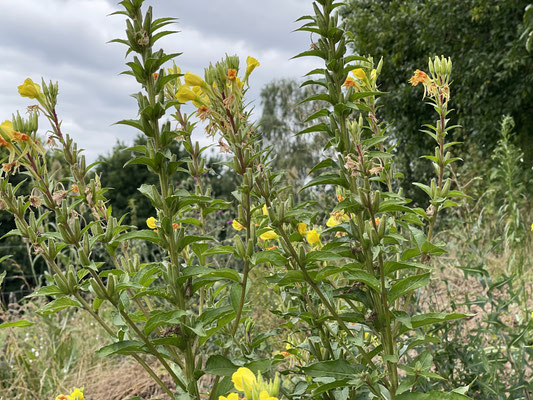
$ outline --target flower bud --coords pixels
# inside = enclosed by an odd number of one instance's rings
[[[208,87],[207,86],[206,82],[198,75],[190,72],[187,72],[184,77],[184,78],[186,85],[192,86],[192,87],[196,86],[204,88]]]

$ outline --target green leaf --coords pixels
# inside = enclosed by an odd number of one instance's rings
[[[309,365],[308,367],[303,367],[302,370],[307,376],[316,377],[330,377],[338,379],[353,378],[355,374],[362,372],[364,368],[362,365],[350,363],[342,359],[337,360],[320,362]]]
[[[400,331],[400,334],[406,332],[411,329],[416,329],[420,327],[434,324],[440,322],[444,322],[459,319],[466,318],[474,316],[474,314],[452,313],[447,314],[445,313],[428,313],[417,315],[410,318],[410,323],[412,326],[412,328],[403,327]]]
[[[3,329],[13,327],[28,327],[34,325],[34,323],[26,320],[19,320],[17,321],[11,322],[7,322],[0,324],[0,329]]]
[[[136,230],[138,231],[133,231],[122,234],[118,236],[115,240],[121,242],[126,240],[137,239],[149,241],[156,244],[160,243],[160,239],[157,233],[150,230]]]
[[[326,109],[322,109],[318,111],[309,116],[304,122],[307,123],[315,119],[319,118],[328,117],[330,113],[330,111]]]
[[[269,263],[278,266],[284,266],[287,261],[286,257],[283,256],[280,251],[274,250],[266,250],[255,254],[252,258],[252,264],[255,265],[262,263]]]
[[[56,285],[48,285],[50,286],[46,286],[42,287],[36,291],[25,297],[32,298],[30,297],[46,296],[61,295],[62,293]]]
[[[314,178],[300,189],[301,191],[307,188],[319,185],[328,185],[326,184],[334,185],[338,185],[346,188],[346,182],[342,177],[337,174],[325,174]]]
[[[181,317],[185,315],[185,311],[181,310],[177,310],[165,312],[157,310],[159,311],[153,311],[150,316],[144,327],[144,332],[147,336],[157,328],[164,325],[175,325],[181,323]]]
[[[404,393],[396,397],[397,400],[461,400],[470,399],[470,397],[457,393],[449,392],[445,392],[434,391],[426,393],[420,393],[412,392]]]
[[[329,127],[327,124],[323,123],[319,123],[319,124],[306,128],[298,132],[297,135],[300,135],[308,133],[317,132],[327,132],[329,128]]]
[[[409,262],[405,261],[401,262],[393,261],[386,261],[384,264],[385,275],[389,275],[398,270],[407,269],[415,269],[432,270],[432,268],[424,264],[416,262]],[[418,253],[417,255],[421,253],[415,249]]]
[[[387,297],[389,302],[391,303],[400,297],[404,295],[428,284],[430,279],[430,273],[426,273],[424,274],[410,276],[399,281],[394,284],[389,291]]]
[[[77,300],[71,299],[67,297],[63,297],[56,299],[49,303],[39,309],[39,314],[46,315],[52,314],[69,307],[77,307],[82,308],[82,306]]]
[[[204,256],[208,256],[220,254],[233,254],[234,248],[231,246],[216,246],[206,250],[203,254]]]
[[[329,168],[334,168],[338,169],[338,166],[335,161],[334,161],[330,158],[326,158],[314,166],[309,172],[309,174],[311,174],[320,169]]]
[[[127,340],[121,341],[103,347],[95,352],[101,357],[106,357],[115,354],[128,355],[140,352],[145,352],[143,348],[144,344],[143,342],[132,340]]]
[[[180,250],[184,248],[188,245],[197,241],[210,240],[210,241],[214,240],[212,237],[203,235],[189,235],[184,237],[183,238],[178,244],[178,246]]]
[[[367,272],[363,270],[356,270],[354,271],[350,271],[345,274],[348,279],[357,281],[362,282],[370,287],[379,293],[381,287],[380,283],[376,277]]]
[[[5,270],[4,272],[0,274],[0,290],[2,285],[2,284],[7,272]]]
[[[308,253],[307,252],[306,259],[306,263],[312,263],[318,261],[334,261],[338,260],[342,258],[343,257],[338,254],[330,251],[319,250],[315,250]]]
[[[229,359],[221,355],[213,355],[207,360],[206,365],[204,369],[205,372],[212,375],[223,376],[230,376],[239,368],[232,363]]]

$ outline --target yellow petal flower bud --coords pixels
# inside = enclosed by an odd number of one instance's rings
[[[70,400],[84,400],[83,392],[78,388],[75,388],[73,392],[70,395]]]
[[[0,127],[3,131],[5,133],[12,139],[14,138],[14,131],[13,126],[11,121],[7,120],[5,120],[1,125],[0,123]]]
[[[297,228],[300,235],[304,236],[306,234],[307,230],[307,224],[303,223],[298,223]]]
[[[264,390],[260,392],[259,396],[259,400],[279,400],[275,397],[273,397],[265,390]]]
[[[32,81],[30,78],[27,78],[22,85],[18,86],[18,90],[20,95],[23,97],[28,97],[32,99],[34,99],[38,96],[42,94],[40,86]]]
[[[260,238],[264,240],[275,239],[279,238],[275,231],[271,230],[270,230],[260,235]]]
[[[352,70],[352,74],[357,78],[360,80],[364,80],[366,77],[366,75],[363,69],[362,68],[359,68]]]
[[[243,225],[239,223],[235,218],[232,223],[232,226],[235,230],[239,231],[243,229],[244,227]]]
[[[153,217],[149,217],[146,221],[147,226],[151,229],[156,229],[156,219]]]
[[[187,72],[184,76],[185,83],[190,86],[206,87],[207,85],[205,81],[198,75],[190,72]]]
[[[184,103],[189,102],[187,101],[197,100],[198,97],[199,96],[186,86],[184,85],[179,87],[178,91],[176,94],[176,98],[180,103]]]
[[[246,61],[247,63],[246,74],[247,76],[251,74],[251,73],[256,67],[260,66],[260,64],[257,59],[256,59],[252,57],[248,56]]]
[[[227,397],[225,396],[219,396],[219,400],[239,400],[239,398],[238,393],[230,393]]]
[[[326,224],[329,227],[333,227],[338,225],[342,222],[334,215],[331,215],[328,220]]]
[[[307,232],[306,234],[306,238],[309,243],[313,245],[320,243],[320,234],[314,229],[312,230]]]
[[[256,385],[257,381],[255,376],[253,372],[249,369],[244,367],[240,367],[232,376],[232,381],[236,390],[241,391],[245,391],[245,388],[250,390]]]

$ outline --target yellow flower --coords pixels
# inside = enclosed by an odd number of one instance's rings
[[[355,87],[356,85],[356,84],[355,80],[351,77],[348,76],[345,81],[343,85],[343,86],[347,88],[351,87]]]
[[[235,81],[237,77],[237,70],[235,69],[228,69],[227,74],[227,79],[231,81]]]
[[[279,400],[275,397],[270,396],[268,392],[265,390],[264,390],[260,392],[259,396],[259,400]]]
[[[156,219],[153,217],[149,217],[146,221],[147,226],[151,229],[156,229]]]
[[[329,227],[333,227],[340,224],[341,222],[340,220],[335,217],[336,216],[331,215],[328,220],[326,224]]]
[[[244,367],[240,367],[232,376],[232,381],[236,390],[240,391],[244,391],[245,387],[250,390],[257,384],[256,378],[253,372],[249,369]]]
[[[302,222],[300,223],[298,223],[297,228],[300,235],[304,236],[306,234],[307,230],[307,224],[306,224]]]
[[[219,400],[239,400],[239,397],[237,393],[230,393],[227,397],[225,396],[219,396]]]
[[[331,213],[329,218],[326,224],[329,227],[333,227],[338,225],[349,220],[349,216],[344,213],[344,211],[336,211],[332,213]]]
[[[260,66],[260,64],[257,59],[256,59],[252,57],[248,56],[246,62],[247,62],[246,75],[247,76],[249,76],[254,69],[259,66]]]
[[[351,71],[354,76],[360,80],[364,80],[366,77],[366,75],[363,69],[362,68],[358,68]]]
[[[533,222],[531,225],[531,231],[533,231]]]
[[[272,230],[270,230],[260,235],[260,238],[264,240],[273,239],[277,239],[278,237],[278,235]]]
[[[28,97],[32,99],[34,99],[38,97],[38,96],[42,94],[40,86],[32,81],[30,78],[27,78],[22,85],[18,86],[18,90],[20,95],[23,97]]]
[[[420,83],[424,83],[428,77],[428,75],[424,72],[420,70],[417,69],[414,73],[413,77],[411,77],[409,81],[412,85],[412,86],[416,86]]]
[[[236,230],[239,231],[243,229],[245,227],[239,223],[235,218],[232,223],[232,227]]]
[[[11,121],[7,120],[4,121],[4,122],[0,124],[0,128],[12,139],[14,138],[14,131],[13,126]]]
[[[310,244],[314,245],[320,243],[320,234],[314,229],[306,232],[306,238],[309,243]]]
[[[198,99],[198,95],[191,90],[191,89],[184,85],[180,86],[177,93],[176,94],[176,99],[181,103],[185,103],[192,100],[196,100]]]
[[[262,210],[262,214],[266,216],[267,214],[268,216],[268,211],[266,205],[267,204],[263,205]]]
[[[184,76],[185,83],[190,86],[194,86],[203,87],[207,86],[206,82],[198,75],[193,73],[187,72]]]
[[[73,400],[84,400],[83,392],[78,388],[74,388],[74,390],[70,395],[70,399]]]

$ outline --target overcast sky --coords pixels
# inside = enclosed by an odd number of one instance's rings
[[[118,139],[130,144],[138,131],[128,127],[113,125],[119,119],[136,118],[136,102],[129,95],[140,90],[133,77],[118,74],[126,69],[124,65],[125,45],[106,43],[111,39],[124,36],[124,16],[107,16],[118,9],[115,1],[103,0],[2,0],[2,16],[0,26],[0,75],[0,120],[11,119],[12,112],[19,110],[23,113],[32,100],[18,96],[17,88],[28,76],[40,84],[40,77],[59,82],[60,92],[58,111],[65,131],[71,134],[85,151],[88,159],[93,160],[100,154],[108,153]],[[202,74],[205,66],[222,58],[226,53],[239,55],[243,61],[249,55],[258,59],[262,65],[251,75],[249,97],[258,109],[260,88],[274,79],[287,78],[299,78],[320,64],[310,59],[289,60],[292,56],[309,48],[310,40],[308,33],[291,32],[299,26],[295,19],[312,11],[310,0],[147,0],[146,4],[153,6],[155,15],[177,17],[178,21],[174,28],[181,31],[158,42],[167,52],[184,52],[175,61],[183,70]],[[41,119],[41,133],[46,128],[44,119]]]

